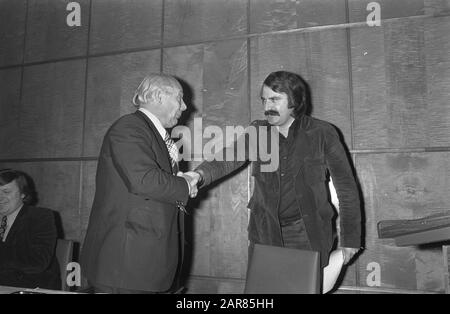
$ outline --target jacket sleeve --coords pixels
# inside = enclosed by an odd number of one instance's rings
[[[204,187],[246,165],[250,158],[250,155],[255,149],[254,143],[249,140],[248,128],[245,133],[238,137],[232,144],[215,154],[214,158],[211,158],[211,160],[203,162],[194,170],[202,174],[204,181],[201,187]]]
[[[359,193],[350,163],[345,150],[334,127],[331,126],[326,129],[325,142],[325,156],[328,168],[334,183],[339,201],[340,233],[340,244],[342,247],[361,248],[361,213]]]
[[[143,128],[140,128],[131,121],[112,128],[109,134],[109,144],[113,162],[122,179],[125,183],[130,193],[135,194],[158,201],[176,205],[181,204],[185,205],[189,198],[189,188],[188,184],[184,178],[175,176],[173,174],[163,170],[157,162],[155,148],[158,144],[155,139],[150,139]]]
[[[14,246],[6,244],[0,244],[0,269],[8,270],[15,270],[29,274],[36,274],[44,272],[50,265],[54,256],[57,236],[57,232],[54,219],[53,212],[32,208],[38,212],[33,214],[33,218],[29,220],[29,225],[23,228],[27,234],[21,234],[20,238]]]

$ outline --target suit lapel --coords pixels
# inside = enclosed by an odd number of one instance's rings
[[[144,120],[149,127],[149,128],[152,132],[158,143],[160,150],[164,156],[164,164],[161,168],[168,170],[172,170],[172,168],[170,160],[170,156],[166,145],[156,127],[153,123],[145,114],[138,110],[135,113],[139,118]]]
[[[28,206],[24,204],[22,208],[21,208],[8,233],[5,243],[9,242],[10,240],[14,238],[16,233],[20,231],[19,229],[22,224],[23,220],[25,220],[28,212],[29,208]]]
[[[295,169],[298,169],[294,175],[294,179],[298,175],[300,171],[304,164],[305,157],[310,153],[311,147],[311,143],[309,138],[307,134],[307,125],[306,116],[300,117],[300,126],[296,129],[295,140],[296,144],[294,156],[296,156],[295,161]]]

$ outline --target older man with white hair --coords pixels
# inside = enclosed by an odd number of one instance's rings
[[[178,177],[178,150],[166,130],[175,126],[186,108],[181,85],[174,77],[163,74],[152,74],[146,76],[135,92],[133,103],[138,108],[137,112],[123,116],[112,125],[105,135],[99,158],[96,179],[96,192],[81,258],[82,273],[96,289],[97,292],[118,293],[151,293],[168,291],[171,287],[182,260],[182,243],[184,207],[189,199],[189,194],[195,192],[197,182],[188,176]]]

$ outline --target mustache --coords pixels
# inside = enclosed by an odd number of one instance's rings
[[[268,110],[264,112],[264,115],[267,116],[271,115],[272,116],[280,116],[279,112],[274,110]]]

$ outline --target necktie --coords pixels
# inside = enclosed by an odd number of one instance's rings
[[[3,241],[4,235],[6,231],[7,225],[7,216],[3,216],[3,217],[0,224],[0,241]]]
[[[176,174],[178,170],[178,149],[175,143],[170,137],[168,133],[166,133],[164,140],[170,156],[171,165],[172,167],[172,171]]]

